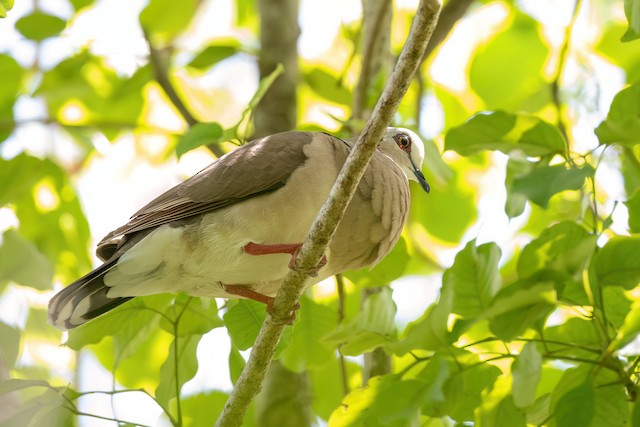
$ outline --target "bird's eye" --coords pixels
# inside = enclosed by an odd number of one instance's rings
[[[408,134],[399,134],[394,137],[394,138],[399,148],[406,151],[410,149],[411,145],[411,140]]]

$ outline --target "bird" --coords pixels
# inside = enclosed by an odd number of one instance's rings
[[[274,298],[290,268],[295,268],[295,258],[356,140],[339,138],[328,133],[289,131],[255,139],[226,154],[190,178],[165,192],[137,211],[128,222],[105,236],[97,245],[96,253],[102,264],[57,293],[49,302],[49,322],[59,329],[70,330],[113,309],[135,297],[164,293],[185,293],[192,296],[218,298],[247,298],[265,303],[269,312]],[[390,252],[398,240],[408,216],[410,199],[409,180],[416,181],[427,194],[430,188],[421,170],[424,159],[424,143],[417,134],[408,129],[389,127],[385,132],[325,253],[324,257],[304,286],[310,286],[338,273],[374,265]]]

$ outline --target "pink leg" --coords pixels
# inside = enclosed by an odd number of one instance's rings
[[[224,285],[225,290],[227,293],[235,295],[249,299],[260,302],[266,305],[266,309],[268,314],[272,315],[272,309],[274,298],[261,294],[250,289],[246,286],[240,285]],[[285,323],[291,325],[293,324],[296,318],[296,312],[300,307],[298,302],[294,307],[290,317],[284,321]]]
[[[258,244],[251,242],[242,247],[244,252],[250,255],[286,254],[288,254],[292,256],[289,266],[290,269],[294,270],[298,269],[296,262],[297,255],[302,246],[302,243],[282,244]],[[322,257],[316,268],[308,273],[313,277],[317,276],[319,269],[326,265],[327,261],[326,255]]]

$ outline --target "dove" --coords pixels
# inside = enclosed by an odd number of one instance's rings
[[[266,304],[268,310],[289,269],[296,268],[295,258],[356,140],[344,140],[326,133],[292,131],[267,136],[247,143],[222,157],[192,177],[162,194],[135,213],[128,222],[110,233],[98,243],[96,253],[104,263],[59,292],[49,302],[49,321],[62,330],[74,328],[136,297],[162,293],[185,293],[192,296],[215,298],[249,298]],[[390,252],[399,238],[408,215],[410,202],[409,180],[416,181],[427,194],[430,188],[421,170],[424,158],[424,143],[412,130],[389,127],[370,162],[320,263],[304,285],[310,286],[338,273],[374,265]]]

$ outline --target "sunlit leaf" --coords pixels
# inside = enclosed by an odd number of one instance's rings
[[[507,191],[507,196],[505,206],[505,211],[510,219],[521,215],[524,211],[528,198],[526,194],[520,193],[513,191],[513,185],[515,180],[528,175],[535,167],[537,163],[522,159],[513,156],[508,159],[506,170],[505,186]]]
[[[453,373],[445,383],[444,387],[445,399],[445,414],[459,422],[474,421],[474,412],[482,401],[481,394],[483,390],[487,389],[491,386],[501,373],[500,369],[489,364],[483,363],[473,367],[473,369],[466,369]]]
[[[264,304],[251,300],[240,299],[234,304],[229,309],[223,316],[224,322],[234,345],[240,350],[245,350],[252,347],[260,329],[266,317],[266,309]],[[292,331],[290,327],[286,327],[277,348],[276,355],[279,355],[290,343]]]
[[[32,40],[40,41],[58,34],[66,27],[66,21],[56,16],[47,14],[39,11],[37,11],[22,17],[15,24],[16,29],[25,37]]]
[[[555,416],[558,427],[582,427],[590,425],[594,415],[595,391],[594,385],[589,380],[569,390],[560,397],[556,405]]]
[[[402,276],[410,259],[410,256],[407,251],[407,246],[404,238],[400,238],[392,250],[382,261],[372,268],[365,268],[360,270],[347,272],[343,275],[360,287],[377,287],[387,285]]]
[[[19,330],[0,321],[0,359],[3,363],[5,368],[9,370],[13,368],[18,358],[20,348],[21,334]],[[0,260],[2,257],[0,254]],[[0,390],[2,390],[1,386]]]
[[[620,40],[628,27],[621,22],[612,20],[611,22],[607,22],[606,26],[601,33],[600,39],[595,47],[596,51],[602,54],[611,62],[619,66],[625,70],[628,83],[636,82],[640,76],[640,45],[637,43],[625,43]]]
[[[626,289],[632,289],[640,283],[640,237],[617,237],[612,239],[601,249],[597,253],[594,260],[598,281],[601,286],[620,286]]]
[[[480,426],[505,427],[526,427],[526,419],[524,411],[517,407],[511,394],[512,389],[511,378],[503,376],[497,379],[491,388],[484,390],[482,403],[478,408],[476,412],[476,423]],[[513,387],[515,393],[515,383]]]
[[[197,10],[199,2],[196,0],[188,0],[180,2],[179,8],[172,0],[151,0],[147,6],[140,14],[140,24],[146,31],[164,43],[167,43],[188,28]]]
[[[629,26],[627,31],[622,37],[622,41],[627,42],[640,38],[640,1],[636,0],[624,0],[624,6],[625,14],[627,18]]]
[[[16,60],[10,56],[5,54],[0,54],[0,116],[5,121],[9,121],[13,119],[13,106],[19,93],[22,88],[22,79],[24,74],[24,70]],[[12,126],[5,126],[0,127],[0,143],[8,137],[12,130]]]
[[[160,323],[160,327],[172,334],[183,337],[190,335],[202,335],[217,327],[225,325],[218,315],[218,310],[215,299],[211,298],[205,298],[191,297],[184,294],[179,294],[172,305],[166,309],[166,317],[162,317]]]
[[[616,335],[608,347],[608,351],[611,353],[616,350],[620,349],[634,340],[640,332],[640,304],[635,303],[632,308],[625,318],[624,322],[618,330]]]
[[[8,229],[2,235],[0,241],[0,289],[3,283],[12,281],[22,285],[31,287],[42,290],[51,288],[53,276],[53,266],[49,259],[42,254],[35,245],[22,237],[16,230]]]
[[[355,318],[343,324],[334,332],[325,337],[328,342],[341,345],[340,350],[343,355],[358,355],[380,346],[394,342],[396,337],[395,315],[397,308],[391,296],[391,288],[384,287],[377,293],[369,295],[365,301],[362,309]]]
[[[192,378],[196,374],[198,365],[196,354],[197,347],[202,335],[190,335],[183,338],[176,337],[170,348],[169,355],[164,363],[160,372],[160,383],[155,393],[156,402],[164,408],[168,408],[171,400],[176,398],[183,385]]]
[[[484,150],[497,150],[506,154],[518,150],[529,156],[535,157],[563,153],[565,148],[564,140],[562,135],[557,128],[534,116],[523,114],[512,114],[500,111],[487,114],[483,113],[475,115],[462,125],[451,129],[447,134],[445,140],[445,149],[455,151],[464,156],[469,156]]]
[[[229,357],[229,366],[230,376],[231,382],[235,385],[243,370],[245,368],[246,362],[242,355],[240,353],[236,346],[231,343]]]
[[[627,207],[628,211],[628,222],[629,228],[632,233],[640,233],[640,189],[637,189],[625,203]]]
[[[484,101],[488,109],[524,110],[535,111],[542,105],[549,101],[551,93],[544,78],[544,69],[549,53],[549,49],[540,37],[540,30],[538,22],[526,15],[518,13],[514,16],[512,25],[498,34],[480,47],[471,62],[469,73],[469,79],[471,87]],[[533,103],[529,98],[537,98]],[[524,52],[515,56],[515,52]]]
[[[14,4],[14,0],[0,0],[0,18],[4,18],[7,16],[7,12],[12,9],[12,8]]]
[[[317,67],[311,69],[303,74],[304,81],[308,84],[315,93],[325,99],[340,104],[350,106],[352,102],[352,95],[348,89],[339,81],[337,77],[331,74],[326,69]]]
[[[444,273],[443,282],[448,286],[452,286],[453,292],[453,304],[452,311],[466,318],[474,318],[480,315],[489,308],[494,297],[500,289],[501,281],[498,265],[501,255],[501,249],[494,243],[490,243],[476,246],[473,239],[457,254],[453,266]]]
[[[206,145],[213,145],[222,141],[223,133],[223,128],[217,123],[214,122],[210,123],[198,123],[189,128],[189,129],[180,139],[176,147],[176,154],[179,158],[185,153],[196,148]]]
[[[230,39],[226,40],[219,40],[209,45],[195,56],[188,64],[191,67],[201,69],[207,68],[239,52],[240,44],[238,40],[234,39]]]
[[[596,128],[595,132],[601,144],[619,144],[627,146],[631,146],[640,143],[640,82],[621,90],[614,98],[609,111],[605,120]]]
[[[451,343],[452,339],[448,329],[448,319],[452,309],[453,291],[451,285],[445,285],[441,290],[440,297],[437,303],[428,308],[423,316],[408,325],[403,338],[398,342],[389,346],[390,350],[397,354],[404,354],[415,349],[421,349],[434,351]]]
[[[322,341],[324,337],[335,329],[337,324],[337,313],[326,306],[315,302],[307,296],[303,296],[300,300],[300,308],[296,322],[294,323],[290,345],[281,353],[280,360],[283,365],[294,372],[301,372],[307,368],[317,366],[325,362],[336,350]]]
[[[128,343],[140,334],[145,334],[148,328],[156,328],[160,318],[155,306],[159,300],[164,306],[171,300],[171,296],[167,294],[150,297],[136,298],[112,310],[108,313],[82,325],[70,331],[65,345],[75,350],[79,350],[85,346],[100,342],[105,336],[120,336],[123,343]]]
[[[523,250],[518,260],[518,275],[523,278],[530,276],[543,269],[555,270],[560,273],[567,276],[581,276],[584,266],[596,249],[597,236],[591,235],[582,227],[573,222],[565,221],[550,227],[541,233],[539,237],[528,244]]]
[[[535,168],[528,174],[514,179],[511,188],[511,192],[525,196],[531,201],[544,208],[546,208],[551,197],[560,192],[568,190],[579,190],[583,185],[585,178],[593,176],[595,170],[589,165],[580,168],[574,167],[567,168],[563,165],[554,165],[552,166],[539,166]]]
[[[513,379],[513,384],[512,391],[514,404],[520,408],[524,408],[534,403],[536,396],[536,390],[541,377],[542,357],[538,351],[534,343],[530,342],[523,347],[521,352],[516,358],[511,368]]]

